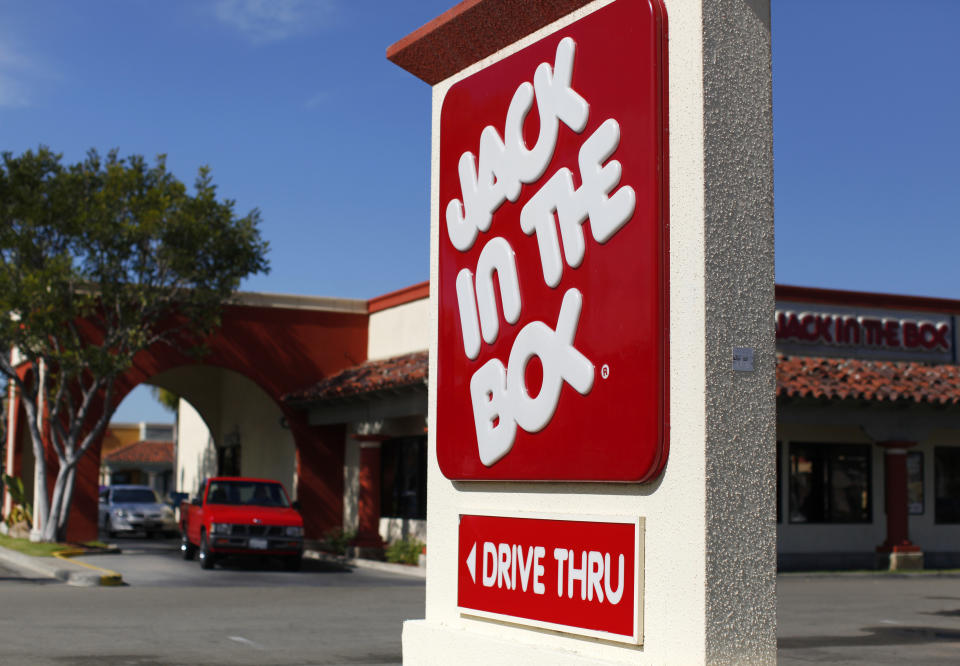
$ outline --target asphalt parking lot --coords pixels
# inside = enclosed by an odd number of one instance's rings
[[[960,576],[919,575],[896,577],[885,575],[802,576],[782,574],[778,579],[778,654],[780,664],[960,664]]]
[[[0,635],[4,635],[0,664],[131,664],[400,664],[402,620],[424,617],[424,579],[361,568],[351,569],[306,559],[303,572],[284,572],[278,562],[229,559],[208,572],[178,556],[178,540],[117,539],[124,554],[88,556],[83,561],[120,571],[128,585],[118,588],[77,588],[29,575],[0,564]],[[812,576],[789,574],[778,577],[778,660],[780,664],[960,664],[960,576],[916,575],[906,576],[862,575]]]
[[[287,572],[270,560],[228,560],[211,571],[202,570],[196,561],[185,561],[179,556],[177,539],[157,540],[118,538],[123,554],[79,558],[121,572],[127,584],[120,587],[73,587],[6,568],[0,570],[0,664],[42,666],[130,666],[246,664],[400,664],[401,658],[402,620],[424,616],[424,579],[362,568],[351,569],[306,559],[302,572]]]

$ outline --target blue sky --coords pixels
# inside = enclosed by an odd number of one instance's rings
[[[75,162],[91,147],[152,156],[162,152],[181,181],[192,182],[198,166],[208,164],[222,196],[235,199],[240,214],[258,206],[263,216],[262,234],[271,244],[272,273],[247,280],[246,290],[369,298],[428,278],[430,87],[385,60],[384,48],[449,8],[453,0],[86,0],[0,0],[0,149],[18,153],[44,143]],[[777,282],[787,284],[960,298],[958,153],[960,149],[960,48],[954,34],[960,22],[960,3],[953,0],[773,0],[775,187]],[[117,420],[171,420],[142,390],[121,405]]]

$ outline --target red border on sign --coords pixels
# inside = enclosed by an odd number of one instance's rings
[[[643,519],[635,517],[564,516],[545,514],[511,514],[499,515],[461,514],[458,532],[458,611],[463,615],[496,620],[639,646],[643,641],[644,531]],[[615,607],[596,598],[586,600],[579,598],[580,587],[564,578],[558,582],[553,546],[578,547],[577,554],[585,547],[605,548],[600,542],[626,555],[624,579],[620,580],[622,596]],[[534,543],[544,546],[542,581],[545,590],[539,595],[532,592],[533,579],[527,574],[526,581],[514,581],[514,589],[506,589],[506,579],[485,586],[482,579],[490,573],[492,561],[490,554],[484,554],[483,545],[522,544],[530,554]],[[568,597],[566,586],[571,584],[575,593]],[[470,572],[468,562],[472,556],[474,570]],[[529,560],[526,565],[528,573],[531,568]]]
[[[440,273],[437,297],[440,304],[440,336],[436,386],[438,391],[437,454],[441,470],[446,477],[457,480],[575,481],[649,482],[660,476],[669,455],[669,215],[667,15],[660,0],[617,0],[452,86],[445,97],[441,111],[440,168]],[[523,318],[510,332],[501,317],[501,334],[491,351],[485,347],[475,365],[452,360],[455,353],[464,354],[452,280],[462,268],[474,268],[484,237],[455,264],[443,214],[449,199],[459,196],[459,185],[450,185],[461,151],[476,151],[481,127],[485,124],[502,132],[505,109],[489,103],[483,86],[492,86],[498,96],[509,98],[514,86],[531,78],[538,62],[553,63],[553,50],[564,35],[583,40],[583,53],[587,54],[610,24],[630,24],[622,18],[640,16],[649,9],[649,33],[633,25],[632,39],[652,35],[640,52],[653,53],[653,67],[646,70],[654,96],[636,117],[653,118],[647,127],[624,125],[623,142],[611,158],[624,162],[624,184],[640,184],[644,199],[638,198],[637,218],[642,206],[656,208],[656,231],[643,248],[624,252],[624,244],[612,250],[621,262],[635,252],[635,263],[647,264],[642,295],[616,286],[621,310],[643,312],[639,319],[651,322],[639,338],[626,336],[624,346],[592,348],[599,333],[617,328],[617,318],[598,308],[598,289],[583,288],[585,308],[576,344],[595,365],[595,387],[600,386],[601,368],[609,363],[611,380],[603,384],[601,405],[612,395],[623,397],[604,412],[592,413],[598,399],[584,409],[574,389],[564,384],[554,421],[537,433],[519,432],[512,451],[487,468],[479,460],[469,393],[469,380],[476,368],[493,357],[505,363],[517,330],[532,319],[555,325],[557,304],[544,305],[541,296],[555,297],[555,293],[524,294]],[[527,186],[515,204],[506,204],[495,215],[489,236],[502,236],[525,201],[558,168],[576,162],[570,137],[561,136],[559,152],[542,180]],[[597,101],[595,115],[580,141],[611,113],[620,116],[607,102],[623,96],[595,91],[614,89],[618,78],[603,75],[604,89],[590,78],[577,80],[575,64],[573,88],[583,84],[584,97]],[[587,265],[567,272],[558,292],[583,284],[591,259],[598,265],[617,243],[616,236],[607,245],[588,247]],[[533,283],[527,266],[538,260],[530,249],[507,236],[517,254],[523,285]],[[464,117],[469,130],[457,129],[465,138],[451,139],[444,119]],[[639,71],[646,61],[629,51],[629,64],[622,71]],[[629,181],[640,173],[655,173],[655,191],[644,181]],[[608,270],[604,277],[585,284],[614,286],[615,274]],[[653,150],[643,153],[630,149],[639,135]],[[651,168],[636,156],[653,154],[656,166]],[[601,424],[598,429],[583,425],[591,415]],[[479,92],[463,86],[482,79]],[[649,238],[631,229],[629,238]],[[456,113],[447,108],[457,94]],[[621,323],[618,330],[632,330],[632,324]],[[627,225],[648,224],[647,217]],[[632,267],[626,275],[639,274]],[[602,319],[591,319],[600,311]]]

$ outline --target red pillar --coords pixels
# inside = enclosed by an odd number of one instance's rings
[[[360,440],[358,512],[358,531],[355,543],[358,548],[382,548],[384,544],[379,534],[379,528],[381,501],[380,454],[380,442],[383,438],[376,436],[361,436],[353,435],[354,439]]]
[[[907,449],[914,446],[917,442],[901,441],[888,441],[877,444],[885,450],[885,500],[887,524],[887,534],[885,542],[878,547],[878,553],[919,553],[921,549],[910,541],[908,523],[909,512],[908,507],[907,474],[906,461]]]

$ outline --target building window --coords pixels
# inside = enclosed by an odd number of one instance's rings
[[[924,501],[924,462],[923,453],[915,451],[913,452],[908,452],[906,459],[908,499],[909,515],[921,515],[925,512]]]
[[[952,524],[960,523],[960,447],[934,447],[935,500],[935,523]]]
[[[420,436],[385,441],[381,445],[381,516],[387,518],[426,519],[426,470],[427,466],[426,437]]]
[[[791,523],[871,523],[871,453],[869,445],[842,445],[798,443],[790,445],[790,476],[789,519]]]

